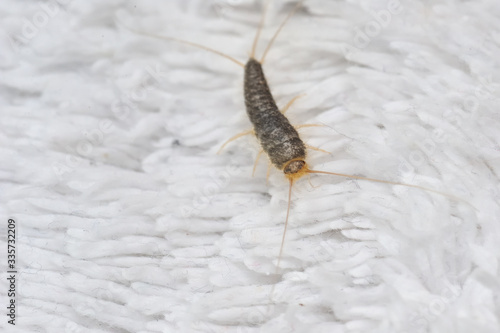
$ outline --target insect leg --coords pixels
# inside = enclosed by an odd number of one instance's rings
[[[254,176],[257,165],[259,160],[261,156],[264,151],[265,150],[260,150],[258,154],[257,155],[256,159],[254,163],[252,175],[252,177]]]
[[[327,125],[321,124],[302,124],[304,125],[295,126],[296,129],[304,128],[309,127],[324,127]]]
[[[266,184],[268,184],[268,180],[272,169],[272,164],[269,160],[268,167],[266,177]]]
[[[217,154],[218,154],[224,149],[226,145],[235,140],[239,138],[250,134],[254,134],[254,130],[252,129],[253,130],[248,130],[238,134],[232,137],[225,142],[218,151]]]
[[[298,99],[304,96],[305,96],[305,94],[301,94],[291,99],[284,107],[281,111],[284,115],[285,114],[292,104]]]
[[[316,186],[312,184],[311,178],[311,174],[309,172],[308,177],[308,181],[311,187],[317,189],[315,188],[319,188],[321,185],[321,184]]]
[[[325,150],[319,148],[306,144],[305,143],[306,148],[307,148],[317,151],[329,154],[330,154],[332,153]]]

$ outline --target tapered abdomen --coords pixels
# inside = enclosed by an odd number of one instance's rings
[[[261,64],[254,59],[250,59],[245,66],[244,91],[246,108],[248,116],[254,127],[255,133],[263,149],[267,154],[272,163],[279,169],[283,169],[286,163],[295,159],[304,159],[306,148],[298,133],[285,116],[280,111],[277,106],[271,93],[263,72]]]

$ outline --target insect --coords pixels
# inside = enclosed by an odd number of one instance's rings
[[[289,184],[288,193],[288,200],[283,232],[276,264],[275,273],[279,273],[281,260],[283,253],[290,213],[292,191],[294,183],[306,175],[315,174],[326,174],[368,181],[411,187],[435,193],[459,200],[451,195],[431,189],[415,185],[358,176],[314,169],[310,167],[307,161],[307,148],[318,150],[318,149],[307,145],[301,138],[296,127],[293,126],[284,114],[296,99],[292,99],[283,110],[279,110],[266,79],[262,65],[274,42],[287,22],[301,6],[304,0],[297,2],[297,4],[280,25],[270,40],[261,57],[257,57],[256,51],[263,26],[266,10],[264,10],[254,38],[249,59],[244,63],[226,54],[203,45],[170,37],[147,34],[127,28],[140,34],[160,39],[178,42],[200,48],[223,57],[231,61],[244,69],[244,95],[247,114],[253,126],[251,130],[235,135],[222,145],[221,149],[231,142],[246,135],[255,135],[262,149],[257,156],[257,162],[262,153],[266,155],[274,167],[282,172]],[[273,290],[270,296],[272,298]]]

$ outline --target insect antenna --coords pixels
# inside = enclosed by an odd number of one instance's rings
[[[296,12],[300,7],[304,1],[305,0],[300,0],[294,8],[287,16],[283,22],[281,24],[269,42],[266,48],[260,61],[261,64],[263,64],[265,60],[265,58],[275,40],[285,25],[288,21]],[[256,37],[260,34],[260,30],[261,26],[259,29],[258,33]],[[255,40],[254,45],[256,42]]]
[[[279,253],[275,270],[275,275],[279,273],[280,268],[280,264],[284,247],[287,230],[291,204],[291,198],[293,183],[293,179],[289,179],[290,184],[289,189],[288,197],[287,210],[285,221],[285,223],[280,246],[280,250]],[[268,307],[272,303],[272,299],[274,292],[276,284],[273,284],[269,296],[269,302]]]
[[[255,54],[258,42],[264,23],[266,14],[271,1],[272,0],[267,0],[266,4],[262,13],[258,28],[255,36],[253,42],[250,57],[251,58],[255,59]]]
[[[319,174],[323,174],[334,175],[343,177],[356,179],[389,184],[398,185],[415,188],[434,193],[447,197],[454,200],[459,201],[466,203],[475,209],[475,207],[467,201],[463,199],[444,192],[439,191],[425,187],[411,184],[396,182],[377,179],[359,176],[331,172],[323,171],[308,169],[306,173]]]
[[[293,183],[293,179],[289,179],[290,183],[288,197],[287,211],[286,216],[284,229],[281,242],[280,249],[277,262],[275,273],[276,274],[279,272],[280,264],[286,235],[288,223],[291,204],[291,198]]]
[[[200,44],[176,38],[148,33],[134,29],[128,26],[122,22],[118,20],[115,21],[128,30],[133,32],[137,34],[152,38],[177,42],[199,48],[212,53],[216,54],[225,58],[231,61],[244,68],[245,66],[243,63],[232,57],[226,54],[219,51]]]

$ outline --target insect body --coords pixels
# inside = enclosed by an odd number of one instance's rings
[[[255,134],[263,149],[267,154],[271,162],[277,169],[282,170],[286,176],[292,179],[304,173],[306,169],[306,146],[300,138],[297,131],[278,108],[271,93],[263,72],[262,65],[256,60],[251,58],[245,66],[245,78],[244,82],[245,102],[248,116],[254,127]]]
[[[282,171],[289,181],[288,204],[285,224],[276,267],[276,273],[278,273],[284,245],[290,209],[291,194],[294,181],[307,174],[326,174],[389,184],[406,186],[440,194],[460,201],[464,200],[439,191],[415,185],[345,174],[310,169],[306,161],[306,150],[307,146],[302,140],[296,130],[276,104],[266,80],[262,66],[266,55],[277,36],[287,21],[299,7],[304,0],[301,0],[288,15],[271,39],[260,61],[256,60],[255,55],[256,47],[262,27],[265,10],[254,40],[250,59],[244,64],[230,56],[200,44],[169,37],[148,34],[126,27],[140,34],[156,38],[179,42],[206,50],[224,57],[244,68],[244,91],[245,103],[248,116],[253,126],[253,130],[236,135],[227,141],[221,148],[233,140],[248,134],[255,134],[263,150],[276,168]],[[289,103],[286,108],[292,103]]]

